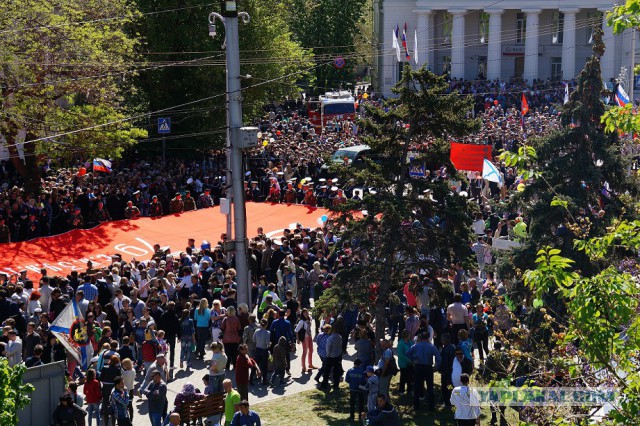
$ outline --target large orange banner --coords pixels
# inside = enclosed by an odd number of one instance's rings
[[[169,246],[172,252],[179,252],[186,248],[188,238],[194,238],[198,247],[204,239],[215,245],[220,239],[221,234],[226,232],[226,215],[220,213],[220,207],[212,208],[156,218],[141,218],[129,221],[108,222],[87,230],[76,230],[55,236],[40,238],[26,242],[13,243],[0,245],[0,272],[12,274],[24,269],[28,270],[28,275],[33,278],[39,275],[41,268],[46,268],[49,275],[65,275],[73,270],[84,271],[88,260],[92,261],[95,267],[103,267],[109,265],[113,254],[121,254],[126,261],[134,257],[139,260],[149,260],[153,254],[153,245],[157,243],[164,247]],[[322,216],[327,214],[327,210],[297,205],[254,203],[247,203],[247,233],[250,238],[257,234],[257,228],[262,227],[267,236],[274,237],[282,234],[284,228],[294,228],[297,222],[306,227],[316,228]]]

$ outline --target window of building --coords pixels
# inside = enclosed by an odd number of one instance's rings
[[[525,43],[526,31],[526,14],[524,13],[518,13],[517,15],[516,26],[516,43],[521,44]]]
[[[484,44],[488,43],[489,31],[489,14],[485,12],[481,12],[479,20],[479,28],[480,44]]]
[[[558,80],[562,79],[562,61],[561,57],[552,57],[551,60],[551,79],[554,80]]]
[[[553,22],[554,24],[552,38],[552,44],[563,44],[564,18],[564,14],[560,12],[554,12]]]
[[[450,73],[451,69],[451,56],[446,55],[444,56],[443,57],[443,63],[442,68],[443,74],[447,74]]]
[[[443,16],[443,44],[451,44],[452,34],[453,15],[447,12],[444,12],[442,16]]]
[[[487,56],[479,56],[478,59],[478,76],[481,80],[482,79],[486,78],[487,74]]]
[[[602,28],[602,21],[603,17],[601,12],[597,11],[593,12],[589,12],[587,16],[587,33],[586,31],[587,40],[586,38],[588,44],[593,44],[593,39],[594,31],[598,28]]]

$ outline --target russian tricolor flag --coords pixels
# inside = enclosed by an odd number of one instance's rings
[[[407,25],[405,21],[402,36],[402,46],[404,50],[407,61],[410,61],[410,56],[408,48],[406,33],[407,29]]]
[[[111,173],[112,171],[112,165],[110,161],[103,159],[97,158],[93,160],[93,170],[94,172],[98,172]]]
[[[614,97],[616,102],[618,106],[623,107],[627,104],[629,103],[629,97],[625,90],[623,89],[622,85],[618,84],[616,92]]]

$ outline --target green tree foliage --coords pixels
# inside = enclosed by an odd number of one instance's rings
[[[597,31],[593,55],[579,76],[576,90],[571,95],[570,100],[562,109],[562,129],[546,138],[534,139],[516,154],[506,152],[502,157],[511,165],[515,165],[519,172],[530,178],[523,192],[514,196],[514,203],[524,210],[524,215],[530,219],[529,238],[524,244],[524,248],[514,252],[513,265],[522,270],[532,268],[536,252],[545,245],[559,246],[564,254],[576,262],[576,268],[589,275],[600,269],[581,252],[573,249],[573,240],[603,236],[612,218],[629,217],[635,213],[626,194],[635,191],[636,186],[627,171],[625,162],[620,152],[621,144],[617,132],[607,134],[600,120],[606,110],[600,96],[604,90],[600,70],[600,58],[604,48],[601,38],[601,31]],[[604,215],[598,214],[602,208]]]
[[[637,133],[640,128],[640,116],[632,113],[632,102],[624,107],[613,106],[606,111],[602,118],[602,122],[605,123],[607,131],[611,133],[613,132],[622,131],[630,134]],[[640,29],[640,0],[628,0],[627,1],[614,7],[607,17],[609,26],[612,26],[615,34],[619,34],[628,29]],[[633,75],[640,73],[640,66],[638,63],[634,70]]]
[[[29,394],[34,390],[33,384],[23,384],[22,379],[23,374],[26,369],[23,364],[14,367],[10,367],[6,358],[0,358],[0,399],[2,403],[0,410],[0,426],[14,426],[18,424],[18,411],[27,406],[30,402]]]
[[[335,284],[323,294],[317,309],[339,310],[344,304],[369,303],[374,286],[377,292],[375,307],[378,339],[384,336],[384,311],[390,295],[401,286],[405,268],[427,271],[436,281],[440,271],[455,261],[469,256],[471,205],[467,199],[452,192],[445,176],[453,176],[456,172],[449,159],[449,137],[459,137],[478,129],[478,121],[468,118],[466,113],[472,109],[471,99],[447,93],[448,85],[445,78],[424,69],[415,72],[406,66],[402,79],[393,89],[398,98],[387,101],[384,107],[367,107],[365,120],[361,122],[362,140],[371,147],[371,157],[363,169],[341,165],[336,169],[342,181],[353,179],[354,186],[375,187],[378,193],[365,195],[362,200],[352,199],[341,205],[330,207],[335,214],[336,227],[346,226],[346,231],[341,234],[341,246],[337,250],[352,249],[360,260],[337,273]],[[410,149],[416,151],[414,161],[424,164],[431,174],[428,178],[411,178],[408,174],[408,157]],[[424,141],[437,139],[431,144]]]
[[[594,262],[605,261],[609,266],[588,277],[573,271],[572,260],[560,255],[560,250],[545,248],[539,251],[535,269],[525,273],[525,283],[531,290],[539,293],[554,292],[567,304],[566,324],[568,332],[557,341],[561,347],[569,346],[578,349],[574,356],[580,362],[572,363],[568,370],[572,378],[576,379],[593,387],[612,387],[620,390],[620,397],[610,415],[616,424],[636,425],[640,414],[640,371],[638,367],[638,354],[640,350],[640,318],[637,314],[640,308],[637,266],[631,270],[620,267],[619,259],[621,254],[634,255],[640,248],[640,222],[620,221],[603,237],[576,241],[576,247]],[[558,425],[562,421],[562,417],[548,419]]]
[[[0,16],[0,100],[2,107],[0,114],[0,129],[16,167],[26,179],[32,182],[37,178],[37,155],[41,154],[53,159],[66,160],[73,158],[87,159],[95,156],[118,157],[125,148],[135,143],[137,138],[147,136],[145,131],[135,128],[128,122],[102,127],[90,132],[77,133],[35,143],[28,142],[71,130],[122,119],[128,114],[123,105],[123,90],[133,90],[123,82],[132,70],[132,61],[136,60],[137,41],[129,34],[128,29],[137,16],[136,11],[127,0],[53,0],[45,2],[18,0],[5,0]],[[18,158],[17,142],[21,131],[26,132],[25,154],[26,164]]]
[[[360,42],[358,38],[361,20],[365,11],[366,0],[352,0],[348,1],[336,0],[289,0],[291,26],[295,39],[299,41],[303,47],[311,50],[318,61],[331,61],[339,56],[346,58],[346,64],[341,70],[332,66],[315,68],[315,84],[319,92],[324,92],[330,89],[338,88],[343,82],[352,80],[356,64],[362,59],[360,56],[354,55]]]
[[[151,117],[154,123],[158,116],[172,118],[172,132],[177,135],[193,135],[193,137],[170,143],[172,148],[190,148],[222,143],[225,137],[224,131],[226,117],[225,102],[226,82],[225,71],[224,28],[220,21],[216,23],[217,35],[212,39],[208,33],[207,15],[212,11],[221,12],[218,4],[204,3],[198,0],[185,0],[178,3],[168,0],[136,0],[141,12],[146,13],[141,21],[139,31],[144,42],[143,52],[153,67],[141,72],[137,82],[142,90],[140,101],[148,104],[149,110],[156,111],[210,97],[215,98],[185,107],[160,113]],[[267,100],[279,100],[297,93],[296,81],[306,74],[302,72],[313,65],[310,54],[293,41],[287,21],[287,8],[283,2],[276,0],[247,0],[239,2],[239,10],[249,13],[250,23],[239,23],[241,73],[253,77],[243,79],[243,113],[247,121],[253,118]],[[177,8],[182,8],[170,13],[153,13],[165,10]]]

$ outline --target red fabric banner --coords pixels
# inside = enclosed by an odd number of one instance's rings
[[[482,172],[483,168],[483,162],[485,158],[492,160],[492,152],[491,145],[481,145],[467,144],[451,142],[451,148],[450,159],[457,170],[473,171]]]
[[[75,230],[59,235],[40,238],[26,242],[0,244],[0,272],[13,274],[25,268],[36,286],[42,268],[46,268],[50,276],[58,275],[65,276],[72,270],[84,271],[88,260],[92,261],[95,267],[109,266],[112,254],[120,254],[127,261],[134,257],[139,260],[149,260],[153,254],[153,245],[157,243],[164,247],[169,246],[173,253],[182,251],[186,248],[188,238],[194,238],[198,247],[204,239],[215,246],[220,239],[221,234],[226,232],[226,215],[221,214],[219,206],[207,209],[166,216],[159,218],[141,218],[134,220],[107,222],[89,230]],[[322,215],[329,215],[328,210],[297,205],[256,203],[246,203],[248,237],[256,236],[258,226],[270,237],[281,236],[285,228],[294,228],[297,222],[305,227],[316,228]]]

